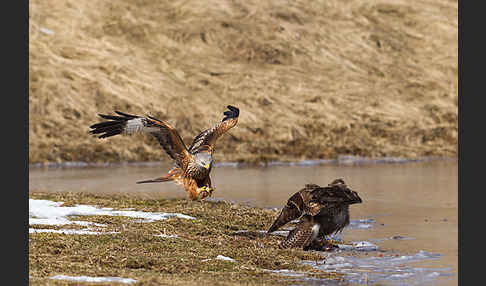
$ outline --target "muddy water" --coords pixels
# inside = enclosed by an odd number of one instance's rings
[[[458,185],[457,160],[441,161],[417,162],[401,164],[331,165],[309,166],[276,166],[264,168],[246,168],[218,166],[213,169],[212,180],[216,190],[213,197],[248,203],[261,207],[281,207],[289,197],[306,183],[313,183],[324,185],[336,178],[343,178],[350,187],[358,192],[363,200],[362,204],[351,206],[351,219],[356,222],[360,220],[369,222],[346,228],[340,237],[347,241],[366,241],[376,245],[385,252],[373,252],[366,254],[369,258],[393,255],[390,261],[396,261],[400,258],[417,257],[406,261],[406,265],[397,266],[394,273],[383,265],[374,266],[364,265],[375,272],[384,272],[382,276],[366,275],[367,282],[389,285],[457,285],[458,281]],[[62,168],[51,169],[31,168],[29,175],[29,190],[38,190],[60,192],[65,191],[74,191],[136,194],[145,198],[184,197],[185,193],[177,186],[170,183],[148,184],[136,185],[136,181],[158,177],[169,169],[170,165],[138,166],[126,166],[103,168]],[[371,260],[347,261],[354,266]],[[349,281],[349,284],[362,283],[358,280]],[[429,254],[431,259],[424,259],[424,253]],[[421,278],[431,276],[433,280],[425,280]],[[399,279],[407,276],[407,280]]]

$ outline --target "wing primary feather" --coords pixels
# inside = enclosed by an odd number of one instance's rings
[[[99,114],[98,115],[102,118],[112,120],[120,121],[125,120],[127,120],[127,118],[118,116],[111,115]]]
[[[147,117],[153,120],[160,122],[162,122],[162,120],[156,118],[149,115],[147,115]]]
[[[228,120],[230,119],[239,117],[239,109],[236,107],[229,105],[226,107],[230,110],[223,113],[226,116],[221,120],[224,121]]]
[[[270,233],[278,229],[289,222],[300,217],[303,213],[303,209],[304,205],[302,197],[300,191],[290,197],[277,218],[268,230],[267,233]]]
[[[127,122],[134,119],[139,117],[137,116],[126,114],[118,111],[114,111],[118,114],[123,116],[108,115],[106,114],[98,114],[101,118],[106,119],[112,121],[105,121],[94,124],[90,126],[91,130],[90,131],[91,134],[97,134],[104,133],[97,138],[105,138],[120,134],[124,132],[127,126]]]
[[[109,120],[91,125],[90,134],[101,134],[98,138],[105,138],[121,134],[131,135],[137,133],[149,133],[156,138],[169,156],[176,161],[177,165],[181,166],[187,162],[187,157],[190,155],[182,139],[176,130],[171,126],[165,122],[148,115],[145,117],[129,114],[117,110],[114,112],[118,115],[98,114],[101,118]]]
[[[229,105],[227,106],[228,110],[223,113],[224,117],[222,121],[207,129],[198,134],[194,139],[188,150],[192,153],[198,152],[200,147],[204,145],[210,146],[210,149],[214,150],[217,139],[230,129],[234,127],[237,123],[239,115],[239,109],[233,106]]]
[[[116,111],[114,112],[125,117],[131,118],[129,119],[140,117],[136,115],[133,115],[121,112],[122,111]]]
[[[115,121],[104,121],[106,122],[102,122],[91,125],[90,128],[94,129],[95,128],[101,128],[110,126],[119,124],[119,122]]]
[[[100,138],[104,138],[113,136],[121,133],[121,130],[114,130],[103,134],[98,137]]]
[[[106,132],[110,132],[120,130],[118,131],[122,132],[122,130],[120,126],[118,126],[114,125],[116,126],[99,127],[95,129],[90,131],[93,134],[97,134]]]

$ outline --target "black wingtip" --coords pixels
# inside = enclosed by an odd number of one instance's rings
[[[111,121],[104,121],[97,123],[93,124],[88,127],[92,130],[88,131],[92,134],[97,134],[104,133],[97,137],[101,139],[121,134],[123,131],[123,126],[127,123],[125,122],[131,119],[136,118],[139,116],[127,114],[119,111],[115,111],[115,113],[122,116],[120,116],[105,114],[98,113],[98,116],[102,118]]]
[[[153,120],[161,122],[163,121],[159,119],[149,115],[147,115],[147,117]]]
[[[276,221],[275,221],[266,232],[266,234],[270,234],[276,230],[278,228],[274,225],[276,225]]]
[[[269,234],[277,230],[281,227],[286,224],[282,217],[282,212],[273,223],[267,231],[266,233]]]
[[[115,110],[115,114],[116,113],[123,116],[128,118],[130,119],[139,117],[140,116],[125,113],[120,111]]]
[[[239,117],[239,108],[235,107],[231,105],[228,105],[227,107],[229,110],[223,113],[225,116],[222,121],[224,121],[230,119]]]

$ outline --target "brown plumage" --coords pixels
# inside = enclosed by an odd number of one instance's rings
[[[303,215],[300,222],[297,227],[290,231],[288,235],[285,240],[284,240],[279,244],[279,248],[283,249],[292,248],[306,248],[317,236],[319,232],[319,225],[314,221],[314,217],[309,215]]]
[[[314,184],[306,184],[305,187],[291,196],[277,218],[267,232],[270,233],[291,221],[300,218],[300,222],[296,226],[279,246],[281,248],[300,248],[307,249],[318,239],[325,240],[325,236],[334,233],[341,232],[349,223],[349,205],[363,202],[356,192],[348,188],[342,179],[336,179],[332,183],[325,187]]]
[[[213,165],[213,153],[217,139],[230,129],[236,125],[239,115],[239,109],[233,106],[227,105],[228,110],[224,112],[224,117],[221,122],[206,130],[196,136],[188,149],[175,128],[165,122],[150,116],[145,117],[127,114],[119,111],[114,111],[121,116],[99,114],[99,116],[110,121],[105,121],[91,125],[90,133],[95,134],[101,134],[98,138],[106,138],[120,134],[125,135],[130,135],[136,133],[149,133],[156,138],[165,151],[175,163],[174,167],[165,175],[155,179],[136,182],[139,183],[148,183],[172,181],[183,186],[191,199],[195,200],[204,198],[214,192],[209,175]]]

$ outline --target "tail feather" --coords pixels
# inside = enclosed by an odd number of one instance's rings
[[[139,181],[135,183],[139,184],[145,183],[149,183],[166,182],[175,180],[171,177],[163,176],[165,177],[160,177],[155,179]]]
[[[182,171],[180,168],[173,168],[165,175],[161,177],[155,179],[140,181],[137,182],[137,184],[146,183],[169,182],[167,181],[176,181],[176,183],[179,183],[180,179],[181,179]]]
[[[304,218],[294,229],[290,231],[286,238],[279,244],[279,249],[296,248],[304,248],[313,240],[319,229],[313,228],[313,224],[310,221],[308,217],[304,217]]]

